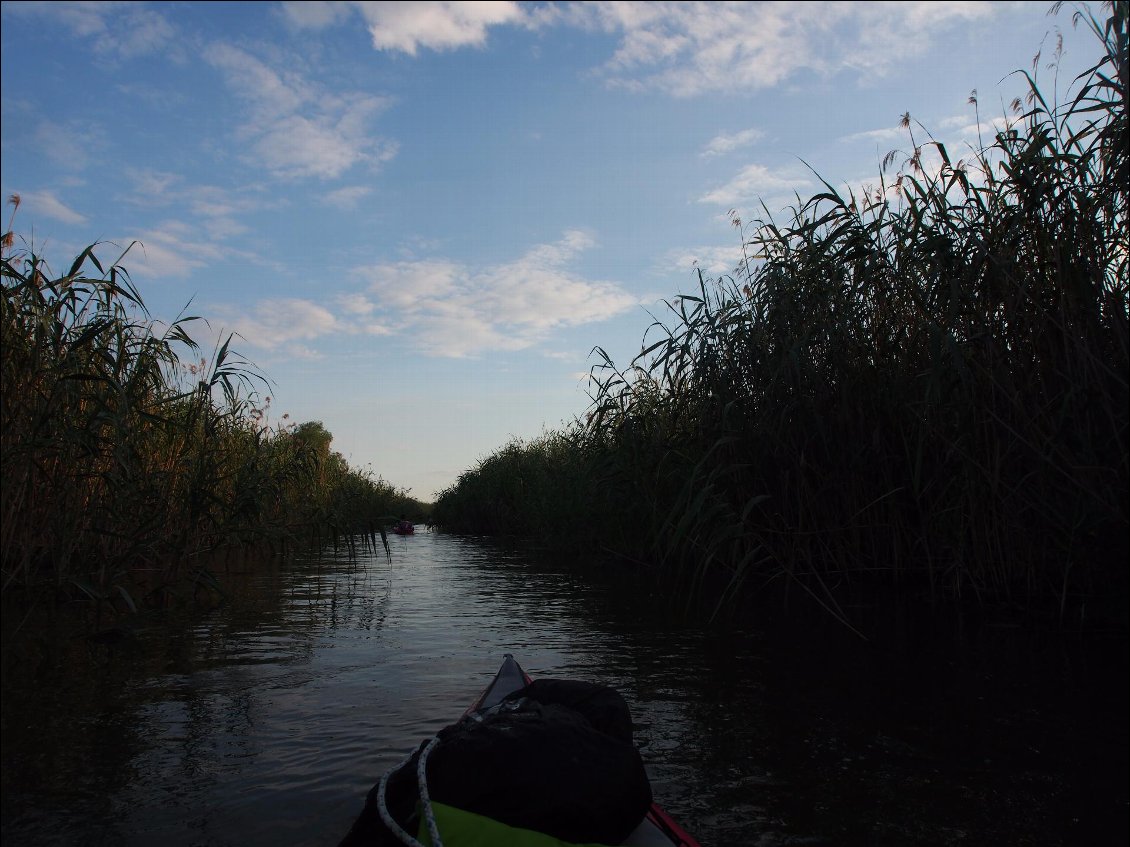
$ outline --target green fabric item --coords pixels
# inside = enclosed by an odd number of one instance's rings
[[[606,847],[606,845],[588,844],[578,845],[562,841],[549,835],[507,825],[486,817],[432,801],[431,805],[443,847]],[[418,840],[427,847],[434,847],[427,826],[421,822]]]

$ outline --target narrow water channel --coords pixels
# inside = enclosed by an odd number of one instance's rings
[[[705,845],[962,844],[1126,844],[1127,825],[1125,681],[1065,655],[1062,644],[1012,644],[1003,657],[983,648],[954,652],[910,639],[894,654],[832,629],[812,634],[811,644],[748,627],[723,632],[674,624],[618,581],[589,580],[480,541],[423,532],[393,541],[393,562],[377,557],[353,561],[329,553],[250,572],[221,574],[230,599],[208,612],[140,615],[128,628],[95,640],[70,629],[65,615],[25,627],[15,649],[10,614],[5,617],[2,838],[5,845],[333,845],[347,831],[372,783],[414,745],[457,717],[510,651],[532,675],[591,679],[618,687],[629,701],[655,795]],[[1016,637],[1003,627],[993,643]]]

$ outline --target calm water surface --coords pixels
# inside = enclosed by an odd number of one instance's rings
[[[59,621],[38,622],[5,657],[3,692],[3,841],[5,845],[332,845],[347,831],[373,782],[417,743],[456,718],[511,651],[532,675],[591,679],[618,687],[629,701],[655,794],[705,845],[884,844],[1125,844],[1127,819],[1125,681],[1065,655],[1062,644],[1011,644],[1007,626],[989,636],[1004,651],[939,649],[940,638],[904,639],[896,656],[833,629],[803,639],[766,635],[755,628],[723,633],[674,625],[619,584],[589,580],[528,560],[527,555],[469,539],[422,533],[393,540],[393,564],[382,557],[352,561],[328,554],[249,573],[220,574],[230,600],[209,612],[142,617],[127,631],[96,642]]]

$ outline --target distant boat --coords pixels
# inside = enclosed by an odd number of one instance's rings
[[[414,525],[408,521],[401,521],[394,525],[392,530],[395,534],[402,535],[410,535],[414,534]]]

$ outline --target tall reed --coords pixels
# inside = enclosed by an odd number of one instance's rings
[[[574,430],[547,433],[540,438],[527,442],[515,439],[462,474],[454,485],[439,494],[430,519],[444,528],[471,534],[537,536],[559,547],[579,550],[595,539],[602,518],[600,504],[592,498],[592,467],[585,451],[584,433]]]
[[[215,552],[229,547],[303,542],[315,535],[383,543],[382,519],[419,506],[402,490],[351,468],[330,447],[331,436],[318,422],[270,427],[263,423],[266,383],[251,365],[232,351],[230,337],[204,359],[188,331],[197,318],[183,317],[165,327],[151,319],[120,258],[107,266],[99,260],[97,244],[83,251],[63,275],[54,276],[43,258],[30,249],[15,249],[16,237],[8,231],[0,260],[3,294],[0,304],[0,565],[3,592],[49,587],[56,592],[134,607],[143,594],[164,591],[184,577],[208,577],[204,569]]]
[[[793,207],[787,222],[738,220],[747,259],[735,277],[699,278],[699,292],[672,300],[668,317],[652,326],[639,356],[624,370],[603,356],[590,411],[569,438],[576,444],[574,464],[588,475],[588,501],[599,507],[622,553],[652,563],[691,595],[708,590],[718,610],[740,594],[783,583],[801,588],[839,617],[845,588],[889,586],[941,599],[970,598],[1054,611],[1077,621],[1100,611],[1126,624],[1128,492],[1127,170],[1127,2],[1117,2],[1104,23],[1082,12],[1075,19],[1095,32],[1104,53],[1060,104],[1049,103],[1034,76],[1025,73],[1030,93],[988,145],[957,156],[905,117],[910,149],[889,156],[875,187],[859,193],[831,186]],[[445,515],[451,498],[441,497],[435,513]]]

